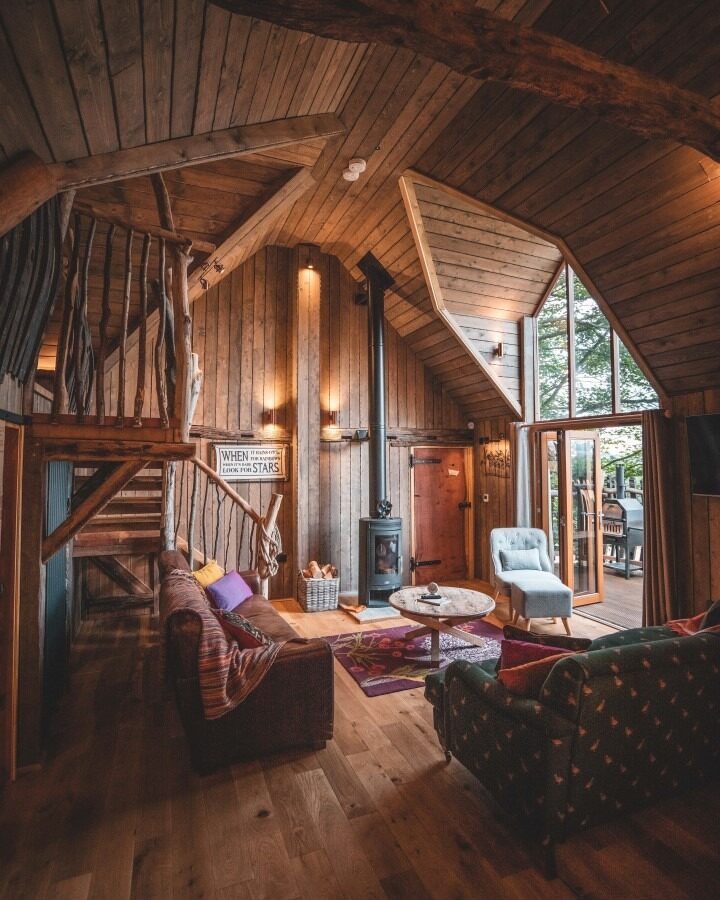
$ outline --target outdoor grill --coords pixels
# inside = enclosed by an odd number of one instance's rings
[[[612,547],[612,558],[605,561],[605,566],[624,573],[627,579],[634,573],[642,573],[642,564],[633,560],[634,550],[638,547],[642,548],[644,539],[643,506],[639,501],[629,498],[608,498],[603,503],[603,543]]]

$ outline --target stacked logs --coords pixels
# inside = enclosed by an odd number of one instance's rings
[[[337,568],[331,564],[327,564],[320,566],[317,561],[311,560],[308,564],[302,571],[303,577],[307,579],[329,579],[336,578],[338,574]]]

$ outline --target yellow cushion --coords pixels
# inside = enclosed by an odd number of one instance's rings
[[[203,567],[193,572],[194,576],[203,588],[205,588],[217,581],[225,575],[225,571],[219,565],[215,560],[211,560]]]

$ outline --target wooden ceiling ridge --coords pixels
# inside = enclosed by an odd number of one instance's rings
[[[612,327],[635,360],[642,372],[656,391],[663,407],[668,403],[667,393],[642,353],[594,280],[579,260],[565,239],[509,212],[410,168],[402,175],[401,182],[421,184],[442,190],[459,201],[477,209],[484,214],[495,216],[556,246],[566,261],[577,274],[590,292]],[[534,314],[538,313],[546,297],[543,297]]]
[[[210,0],[214,4],[231,11],[320,36],[348,42],[367,42],[407,48],[444,64],[463,75],[482,81],[495,80],[563,105],[587,111],[645,137],[671,139],[693,147],[716,161],[720,160],[720,111],[716,104],[697,93],[627,65],[619,63],[556,36],[504,19],[493,13],[476,7],[472,0],[449,0],[441,5],[431,0],[419,0],[411,4],[397,0],[357,0],[349,5],[345,0],[286,0],[272,5],[262,0]]]
[[[399,178],[399,185],[405,207],[433,308],[437,316],[485,377],[514,418],[522,418],[522,410],[520,404],[510,393],[493,370],[476,350],[447,309],[443,292],[438,278],[424,226],[422,215],[414,186],[414,173],[406,173]]]

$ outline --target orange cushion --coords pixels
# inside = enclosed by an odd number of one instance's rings
[[[226,574],[224,570],[215,560],[211,560],[201,568],[192,573],[195,578],[203,588],[206,588],[223,577]]]
[[[497,677],[507,690],[514,694],[533,699],[538,699],[543,684],[554,664],[563,657],[574,655],[570,650],[510,668],[503,668],[498,672]]]

